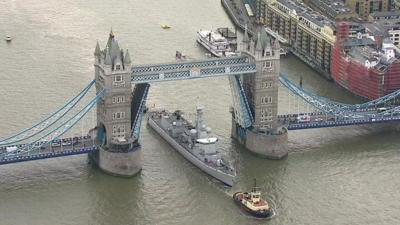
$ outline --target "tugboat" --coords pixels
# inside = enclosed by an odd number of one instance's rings
[[[268,204],[265,200],[261,198],[261,194],[260,190],[256,185],[256,180],[254,180],[254,187],[253,187],[251,192],[250,193],[246,192],[236,192],[233,196],[233,198],[236,204],[237,204],[247,212],[251,215],[258,218],[270,218],[274,215],[274,211],[270,208]]]
[[[203,107],[197,105],[197,113],[196,124],[194,125],[182,116],[182,112],[178,110],[172,113],[165,110],[149,112],[148,123],[152,128],[185,158],[207,174],[221,181],[227,185],[232,186],[236,175],[236,171],[222,155],[217,149],[218,138],[211,136],[211,128],[207,127],[203,122]]]

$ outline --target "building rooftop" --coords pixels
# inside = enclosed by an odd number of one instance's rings
[[[374,36],[386,36],[386,30],[380,23],[374,22],[372,23],[368,23],[364,24],[366,28],[367,32]]]
[[[391,30],[400,30],[400,18],[398,19],[386,20],[380,20],[369,23],[366,23],[364,24],[367,30],[371,35],[376,36],[381,36],[385,37],[388,36],[388,31]]]
[[[344,4],[342,0],[316,0],[324,4],[326,8],[327,7],[328,7],[333,10],[338,14],[342,14],[351,12],[351,10]]]
[[[376,18],[383,18],[387,19],[398,18],[400,17],[400,11],[386,11],[382,12],[375,12],[370,14],[371,17]]]
[[[363,63],[366,61],[364,60],[374,61],[378,61],[379,59],[379,53],[373,48],[369,46],[356,46],[358,47],[354,47],[349,51],[348,56],[349,56],[359,62]]]
[[[363,46],[367,46],[376,47],[376,45],[375,41],[369,38],[349,38],[345,40],[343,44],[345,48],[346,47],[350,47]]]
[[[368,64],[369,66],[367,67],[372,67],[379,71],[379,72],[383,72],[387,70],[388,66],[394,63],[398,60],[399,56],[400,55],[396,55],[392,58],[388,59],[386,53],[382,50],[377,50],[376,48],[369,46],[358,46],[351,48],[352,49],[348,52],[347,56],[356,61],[364,65]]]
[[[307,20],[322,28],[322,27],[326,25],[332,27],[330,28],[334,28],[335,26],[334,22],[325,16],[305,5],[302,1],[286,0],[277,0],[280,4],[284,6],[288,9],[292,11],[293,14],[295,12],[297,16],[302,17]]]
[[[306,5],[302,2],[300,3],[294,2],[291,0],[278,0],[276,1],[283,5],[287,7],[290,10],[295,10],[297,14],[302,12],[306,9]]]

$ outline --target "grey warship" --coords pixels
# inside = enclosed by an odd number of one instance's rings
[[[163,110],[149,112],[148,123],[151,127],[173,147],[184,157],[204,172],[219,180],[227,185],[232,186],[236,175],[235,169],[222,157],[221,153],[217,151],[216,146],[219,139],[211,136],[211,129],[207,127],[203,124],[203,107],[197,105],[196,112],[196,122],[195,126],[183,117],[181,111],[170,112]]]

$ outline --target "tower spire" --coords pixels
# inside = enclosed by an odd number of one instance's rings
[[[106,49],[105,56],[106,54],[104,64],[108,65],[112,65],[112,63],[110,55],[110,51]]]
[[[262,51],[261,37],[260,32],[258,32],[258,36],[256,41],[257,43],[256,42],[256,46],[255,50],[258,51]]]
[[[245,25],[245,29],[243,41],[244,42],[248,43],[250,41],[248,33],[248,28],[246,23]]]
[[[128,49],[127,49],[125,54],[124,61],[125,64],[130,64],[131,62],[130,54],[129,53]]]
[[[96,45],[94,54],[96,55],[100,55],[100,48],[98,40]]]
[[[115,38],[114,37],[113,31],[111,26],[109,37],[111,38]]]

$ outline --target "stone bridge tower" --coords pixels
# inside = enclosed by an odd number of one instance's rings
[[[272,42],[264,29],[260,26],[257,36],[250,39],[246,28],[242,41],[238,43],[239,51],[244,55],[249,56],[250,60],[255,63],[257,72],[252,75],[243,75],[241,80],[246,97],[254,120],[251,127],[243,130],[241,134],[237,134],[237,128],[238,124],[233,124],[232,131],[232,136],[238,139],[241,143],[245,145],[247,149],[255,153],[271,158],[279,159],[287,155],[287,131],[285,127],[278,122],[277,114],[278,102],[279,75],[280,61],[280,46],[277,40]]]
[[[131,135],[132,118],[131,117],[132,101],[131,78],[131,58],[127,49],[125,53],[119,46],[111,30],[107,44],[104,50],[100,50],[99,44],[97,43],[94,54],[95,58],[95,71],[96,91],[106,90],[105,94],[101,101],[97,104],[97,128],[96,130],[97,136],[96,140],[100,147],[98,152],[91,157],[101,169],[109,173],[120,176],[130,176],[134,175],[141,170],[141,150],[139,144]]]

